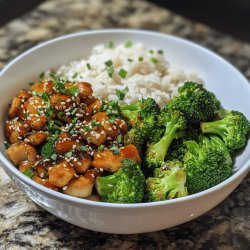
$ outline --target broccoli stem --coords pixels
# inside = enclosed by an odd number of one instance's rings
[[[224,132],[226,131],[226,126],[222,120],[217,120],[219,121],[207,122],[201,122],[200,126],[203,133],[209,133],[216,134],[222,137],[224,136]]]
[[[171,119],[171,121],[167,124],[164,135],[163,136],[161,140],[154,144],[151,144],[148,149],[149,155],[153,156],[154,159],[160,162],[164,161],[164,159],[168,151],[168,149],[174,138],[176,138],[176,133],[180,126],[176,125],[176,119]]]
[[[119,175],[117,178],[117,175],[108,175],[110,176],[100,177],[102,178],[97,177],[99,185],[96,186],[97,192],[102,195],[107,195],[114,191],[115,185],[116,185],[119,178]]]

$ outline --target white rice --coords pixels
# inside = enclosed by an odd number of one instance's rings
[[[154,98],[161,107],[165,105],[168,100],[177,92],[178,87],[182,85],[186,81],[190,81],[203,82],[195,73],[185,72],[181,69],[172,66],[166,62],[162,53],[157,50],[150,50],[140,43],[137,43],[128,48],[123,43],[112,48],[108,48],[107,45],[99,45],[93,48],[92,54],[89,58],[78,61],[74,61],[65,66],[61,66],[57,72],[60,75],[64,76],[72,81],[85,81],[92,84],[95,96],[101,99],[107,99],[117,101],[116,90],[122,90],[127,87],[129,89],[123,102],[132,103],[139,99],[149,97]],[[112,61],[114,72],[111,78],[108,74],[106,62],[110,60]],[[125,70],[127,73],[125,78],[123,78],[118,74],[121,69]]]

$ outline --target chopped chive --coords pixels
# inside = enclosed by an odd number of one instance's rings
[[[73,152],[71,151],[70,151],[66,153],[65,156],[65,157],[70,158],[73,156]]]
[[[130,62],[133,62],[133,59],[130,58],[126,59]]]
[[[77,107],[76,109],[75,107],[71,113],[73,115],[75,115],[77,111]]]
[[[155,64],[159,63],[158,62],[158,59],[154,58],[151,58],[151,62]]]
[[[114,70],[113,66],[110,66],[106,68],[107,72],[109,77],[112,77],[114,72]]]
[[[110,149],[110,151],[114,154],[119,154],[119,150],[117,146],[115,145],[113,145]]]
[[[150,51],[149,49],[149,53],[153,54],[154,52],[155,51],[151,49]]]
[[[52,154],[52,156],[50,158],[55,161],[57,160],[57,154]]]
[[[122,141],[122,135],[120,135],[122,134],[118,135],[117,140],[118,143],[121,143]]]
[[[131,46],[133,45],[131,41],[127,41],[124,46],[127,48],[133,47]]]
[[[84,152],[88,151],[88,150],[87,146],[82,145],[80,148],[81,151],[86,151]]]
[[[45,93],[42,93],[41,98],[47,103],[49,103],[49,99],[50,101],[49,96],[47,92],[43,92]]]
[[[91,128],[88,126],[84,126],[82,127],[85,132],[91,131]]]
[[[60,113],[59,111],[57,115],[59,118],[63,118],[61,117],[64,116],[64,112],[60,111]]]
[[[114,45],[113,41],[109,41],[108,45],[106,46],[110,49],[111,49],[115,46]]]
[[[103,144],[98,147],[98,151],[102,151],[103,150],[105,146]]]
[[[143,61],[143,57],[139,56],[141,57],[138,57],[138,61],[140,62]]]
[[[87,63],[86,65],[89,70],[91,70],[91,66],[90,63]]]
[[[120,73],[118,73],[121,78],[125,78],[127,74],[127,71],[122,68],[121,68],[119,72]]]
[[[125,96],[125,94],[129,91],[128,87],[126,87],[122,90],[116,90],[116,95],[118,96],[119,100],[124,100]]]
[[[36,83],[33,81],[32,81],[28,84],[31,86],[32,86]]]
[[[112,60],[109,60],[105,62],[105,65],[108,66],[112,66],[113,64]]]
[[[23,173],[25,175],[29,177],[30,178],[32,178],[34,174],[32,170],[30,169],[25,169]]]
[[[53,115],[54,111],[51,107],[49,107],[46,112],[46,116],[51,117]],[[60,113],[60,112],[59,111],[59,113]]]
[[[42,72],[42,74],[41,72],[39,76],[40,80],[44,80],[45,74],[45,72]]]
[[[161,50],[161,49],[156,52],[159,54],[163,54],[164,53],[163,50]]]
[[[28,113],[24,113],[24,118],[28,118],[29,114]]]
[[[108,121],[112,124],[115,122],[116,118],[115,117],[111,117],[111,119],[110,117]]]
[[[76,94],[78,90],[79,89],[75,86],[71,86],[73,87],[64,90],[63,92],[66,94],[72,95],[76,95]]]
[[[74,80],[78,75],[78,73],[76,71],[72,77]]]

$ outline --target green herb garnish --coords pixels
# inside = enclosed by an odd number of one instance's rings
[[[121,134],[117,136],[117,142],[120,143],[122,142],[122,135]]]
[[[30,178],[32,178],[34,174],[32,170],[30,169],[25,169],[23,173],[25,175],[29,177]]]
[[[42,72],[42,74],[41,72],[39,76],[40,80],[44,80],[45,76],[45,72]]]
[[[163,54],[164,53],[163,50],[161,50],[161,49],[156,52],[159,54]]]
[[[105,147],[106,146],[102,144],[102,146],[101,144],[98,148],[98,151],[102,151]]]
[[[113,66],[110,66],[106,68],[107,72],[109,77],[112,77],[114,72],[114,70]]]
[[[129,91],[128,87],[126,87],[122,90],[116,90],[116,95],[118,96],[119,100],[124,100],[125,96],[125,94]]]
[[[115,145],[113,145],[110,149],[110,151],[114,154],[119,154],[120,153],[119,148]]]
[[[121,78],[125,78],[127,74],[127,71],[122,68],[123,69],[120,69],[119,73],[118,73]]]
[[[138,57],[138,61],[140,62],[143,61],[143,57],[139,56],[141,57]]]
[[[108,66],[114,65],[113,64],[112,60],[109,60],[105,62],[105,65]]]
[[[47,103],[49,103],[50,99],[48,94],[49,93],[46,92],[42,93],[41,98]]]
[[[155,64],[159,63],[158,62],[158,59],[154,58],[151,58],[151,62]]]
[[[57,154],[52,154],[52,156],[50,158],[55,161],[57,160]]]
[[[87,146],[82,145],[80,148],[81,151],[86,151],[84,152],[88,151],[88,150]]]
[[[130,62],[133,62],[133,59],[130,58],[126,59]]]
[[[89,70],[91,70],[91,66],[90,63],[87,63],[86,65]]]
[[[76,71],[72,77],[74,80],[78,75],[78,73]]]
[[[131,41],[127,41],[124,46],[127,48],[133,47],[131,46],[133,45]]]
[[[110,49],[111,49],[115,46],[114,45],[113,41],[109,41],[108,45],[106,46]]]

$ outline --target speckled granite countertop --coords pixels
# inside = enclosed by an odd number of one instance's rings
[[[0,249],[116,249],[192,249],[219,249],[223,250],[236,249],[245,250],[250,249],[250,176],[244,180],[240,186],[225,200],[218,206],[206,214],[193,221],[173,228],[151,233],[136,235],[116,235],[93,232],[71,225],[57,218],[40,208],[18,190],[6,175],[0,167]],[[31,12],[18,19],[11,22],[0,29],[0,68],[21,52],[42,41],[61,35],[88,29],[119,27],[138,28],[155,30],[184,37],[203,45],[220,54],[235,65],[250,79],[250,45],[238,41],[200,24],[191,22],[177,15],[143,1],[101,0],[52,0],[44,3]]]

